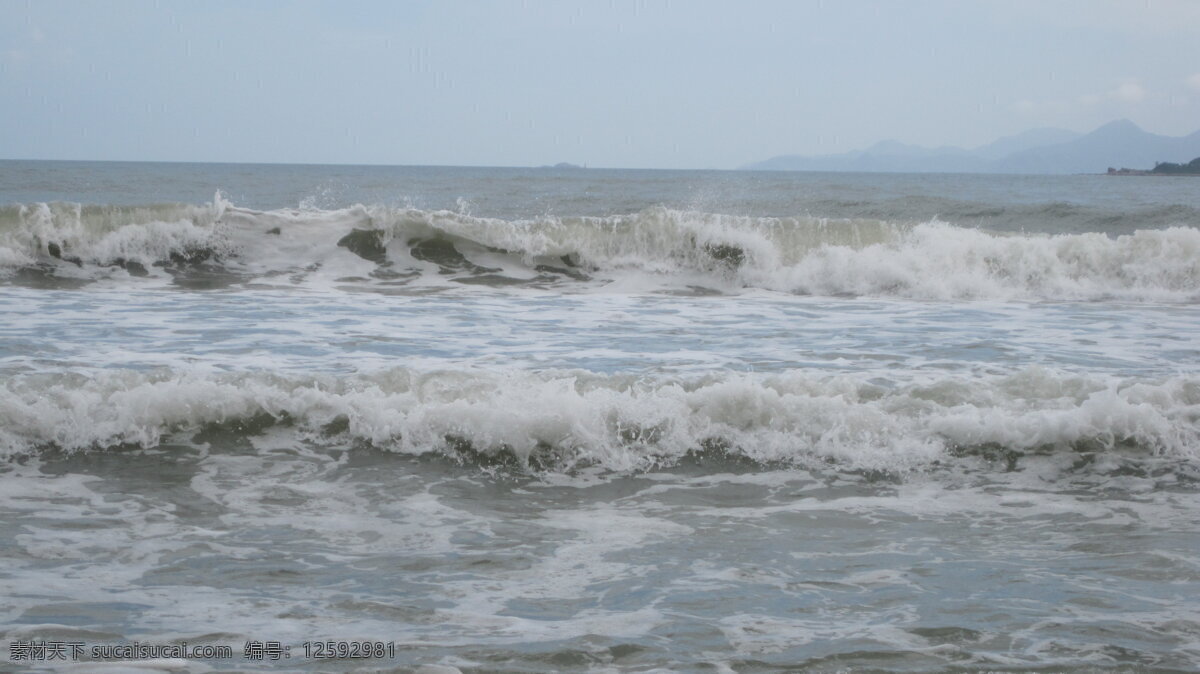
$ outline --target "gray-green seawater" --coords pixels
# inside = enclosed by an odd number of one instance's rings
[[[38,643],[231,645],[235,658],[141,664],[179,670],[367,671],[438,666],[466,671],[1192,671],[1200,667],[1200,196],[1189,179],[383,167],[4,162],[0,163],[0,640],[10,667],[56,669],[80,663],[13,661],[13,645]],[[306,659],[304,642],[370,640],[393,644],[384,659]],[[242,645],[257,639],[291,646],[289,659],[246,660]]]

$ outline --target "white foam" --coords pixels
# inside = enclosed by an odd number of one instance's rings
[[[467,278],[488,267],[512,279],[533,280],[539,265],[563,269],[575,263],[594,280],[580,287],[621,292],[700,286],[731,292],[752,288],[803,294],[872,296],[946,300],[985,299],[1121,300],[1187,302],[1200,299],[1200,229],[1185,227],[1141,231],[1113,238],[1101,233],[1052,235],[997,234],[936,221],[913,225],[876,220],[737,216],[656,207],[632,214],[603,217],[544,217],[514,220],[473,216],[461,211],[436,211],[375,205],[326,210],[308,208],[261,211],[236,207],[217,195],[210,205],[166,205],[118,208],[55,204],[10,207],[0,218],[0,270],[39,264],[55,264],[63,274],[74,274],[67,259],[100,266],[135,260],[144,266],[203,251],[234,272],[262,276],[276,284],[278,273],[291,272],[291,280],[330,281],[352,277],[365,281],[377,266],[337,244],[355,230],[372,232],[386,252],[389,272],[420,274],[413,284],[445,284],[445,276],[434,262],[413,258],[408,245],[417,240],[442,239],[453,245],[469,264],[450,270],[453,278]],[[54,260],[52,245],[59,247],[62,260]]]
[[[0,269],[30,265],[38,262],[53,263],[59,255],[64,260],[74,259],[89,265],[112,265],[124,261],[136,261],[147,267],[176,255],[188,255],[199,251],[223,250],[224,240],[219,224],[228,204],[218,194],[210,205],[167,204],[132,207],[85,206],[65,203],[22,205],[9,209],[0,220]],[[55,245],[59,251],[57,257],[50,251]]]
[[[759,461],[806,462],[831,460],[848,467],[905,471],[946,459],[953,448],[995,446],[1018,451],[1086,444],[1111,449],[1125,443],[1165,456],[1194,462],[1200,450],[1200,380],[1184,376],[1153,380],[1079,376],[1032,368],[1010,375],[955,375],[926,377],[884,387],[862,375],[823,375],[801,372],[772,375],[726,374],[687,378],[665,376],[637,379],[572,372],[473,369],[421,371],[397,368],[370,375],[307,377],[250,373],[98,371],[83,375],[17,375],[0,388],[0,450],[9,455],[49,446],[73,450],[128,444],[154,447],[171,433],[193,432],[206,424],[274,417],[295,422],[291,432],[320,442],[365,441],[393,451],[417,454],[468,446],[483,454],[509,453],[519,458],[604,466],[614,470],[643,469],[699,451],[721,449]],[[346,431],[330,439],[321,429],[340,419]]]

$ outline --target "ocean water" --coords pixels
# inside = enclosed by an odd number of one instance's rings
[[[0,161],[0,648],[14,667],[14,647],[31,643],[230,645],[234,657],[138,663],[171,670],[358,671],[1194,671],[1200,668],[1200,197],[1196,180],[1085,176],[883,175],[541,169],[155,164]],[[381,658],[319,659],[311,644],[368,640],[388,645]],[[243,646],[252,640],[290,646],[289,657],[249,659]],[[20,666],[51,671],[79,663],[22,660]]]

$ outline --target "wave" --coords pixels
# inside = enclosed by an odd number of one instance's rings
[[[514,220],[474,216],[464,212],[361,205],[339,210],[291,209],[260,211],[236,207],[218,195],[210,205],[165,204],[131,207],[37,204],[0,208],[0,269],[12,277],[22,270],[36,270],[45,276],[86,279],[143,276],[170,278],[200,267],[226,274],[231,281],[287,276],[288,283],[315,279],[394,285],[436,283],[544,287],[556,285],[650,289],[701,288],[730,293],[749,288],[813,295],[893,297],[942,300],[985,299],[1172,301],[1190,302],[1200,300],[1200,229],[1182,226],[1142,230],[1114,237],[1101,233],[1044,235],[989,232],[934,220],[916,224],[874,219],[739,216],[655,207],[637,213],[599,217],[544,217]]]
[[[1027,232],[1082,233],[1101,231],[1111,234],[1131,234],[1140,229],[1158,229],[1181,225],[1195,225],[1200,223],[1200,208],[1180,203],[1128,204],[1099,206],[1061,201],[1002,204],[932,196],[909,195],[903,197],[865,200],[819,199],[809,203],[811,209],[818,212],[853,218],[876,219],[914,223],[925,222],[935,218],[962,225],[996,231],[1019,233]]]
[[[556,470],[592,465],[622,472],[673,464],[687,457],[716,455],[761,463],[904,472],[970,459],[1011,471],[1026,455],[1065,452],[1073,459],[1104,452],[1134,462],[1166,459],[1195,467],[1200,458],[1200,379],[1185,376],[1153,380],[1071,375],[1033,367],[1007,376],[943,376],[887,382],[865,376],[800,373],[765,375],[725,373],[691,378],[602,375],[576,371],[417,370],[398,368],[371,374],[303,377],[276,374],[114,370],[13,376],[0,389],[0,455],[12,457],[46,450],[93,451],[123,446],[155,447],[168,442],[201,442],[213,429],[245,439],[272,430],[326,446],[367,446],[407,454],[447,453],[472,461],[512,460],[524,465]]]
[[[168,261],[184,259],[192,260],[218,253],[231,256],[235,254],[217,225],[220,221],[227,203],[218,197],[209,205],[165,204],[126,207],[118,206],[87,206],[69,203],[18,205],[0,208],[0,266],[10,268],[43,265],[57,261],[77,266],[124,266],[131,261],[145,267]]]

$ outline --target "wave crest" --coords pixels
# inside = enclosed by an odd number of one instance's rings
[[[1200,379],[1182,377],[1151,381],[1075,376],[1034,368],[1008,376],[962,376],[893,383],[852,376],[722,374],[696,378],[639,378],[586,373],[467,370],[418,371],[399,368],[370,375],[301,377],[253,373],[225,374],[105,370],[87,374],[23,375],[10,378],[0,390],[0,453],[11,456],[50,447],[73,451],[131,444],[149,447],[217,425],[249,437],[271,426],[287,427],[309,441],[325,444],[363,443],[401,453],[455,452],[484,457],[504,456],[559,468],[591,464],[622,472],[673,463],[689,455],[718,452],[765,463],[834,464],[845,468],[896,471],[923,469],[965,454],[1019,454],[1057,450],[1105,450],[1166,457],[1193,463],[1200,459]]]
[[[881,220],[735,216],[655,207],[633,214],[602,217],[544,217],[516,220],[479,217],[460,212],[360,205],[340,210],[290,209],[259,211],[235,207],[218,196],[205,206],[87,207],[59,203],[11,207],[0,211],[0,269],[40,268],[79,276],[113,266],[146,273],[201,261],[242,278],[289,273],[300,281],[324,274],[328,280],[388,280],[391,284],[431,281],[489,285],[539,285],[590,282],[590,286],[656,290],[700,286],[727,293],[749,288],[818,295],[899,297],[913,299],[1003,299],[1196,301],[1200,296],[1200,230],[1188,227],[1142,230],[1115,237],[1100,233],[1041,235],[995,233],[934,221],[912,225]]]

